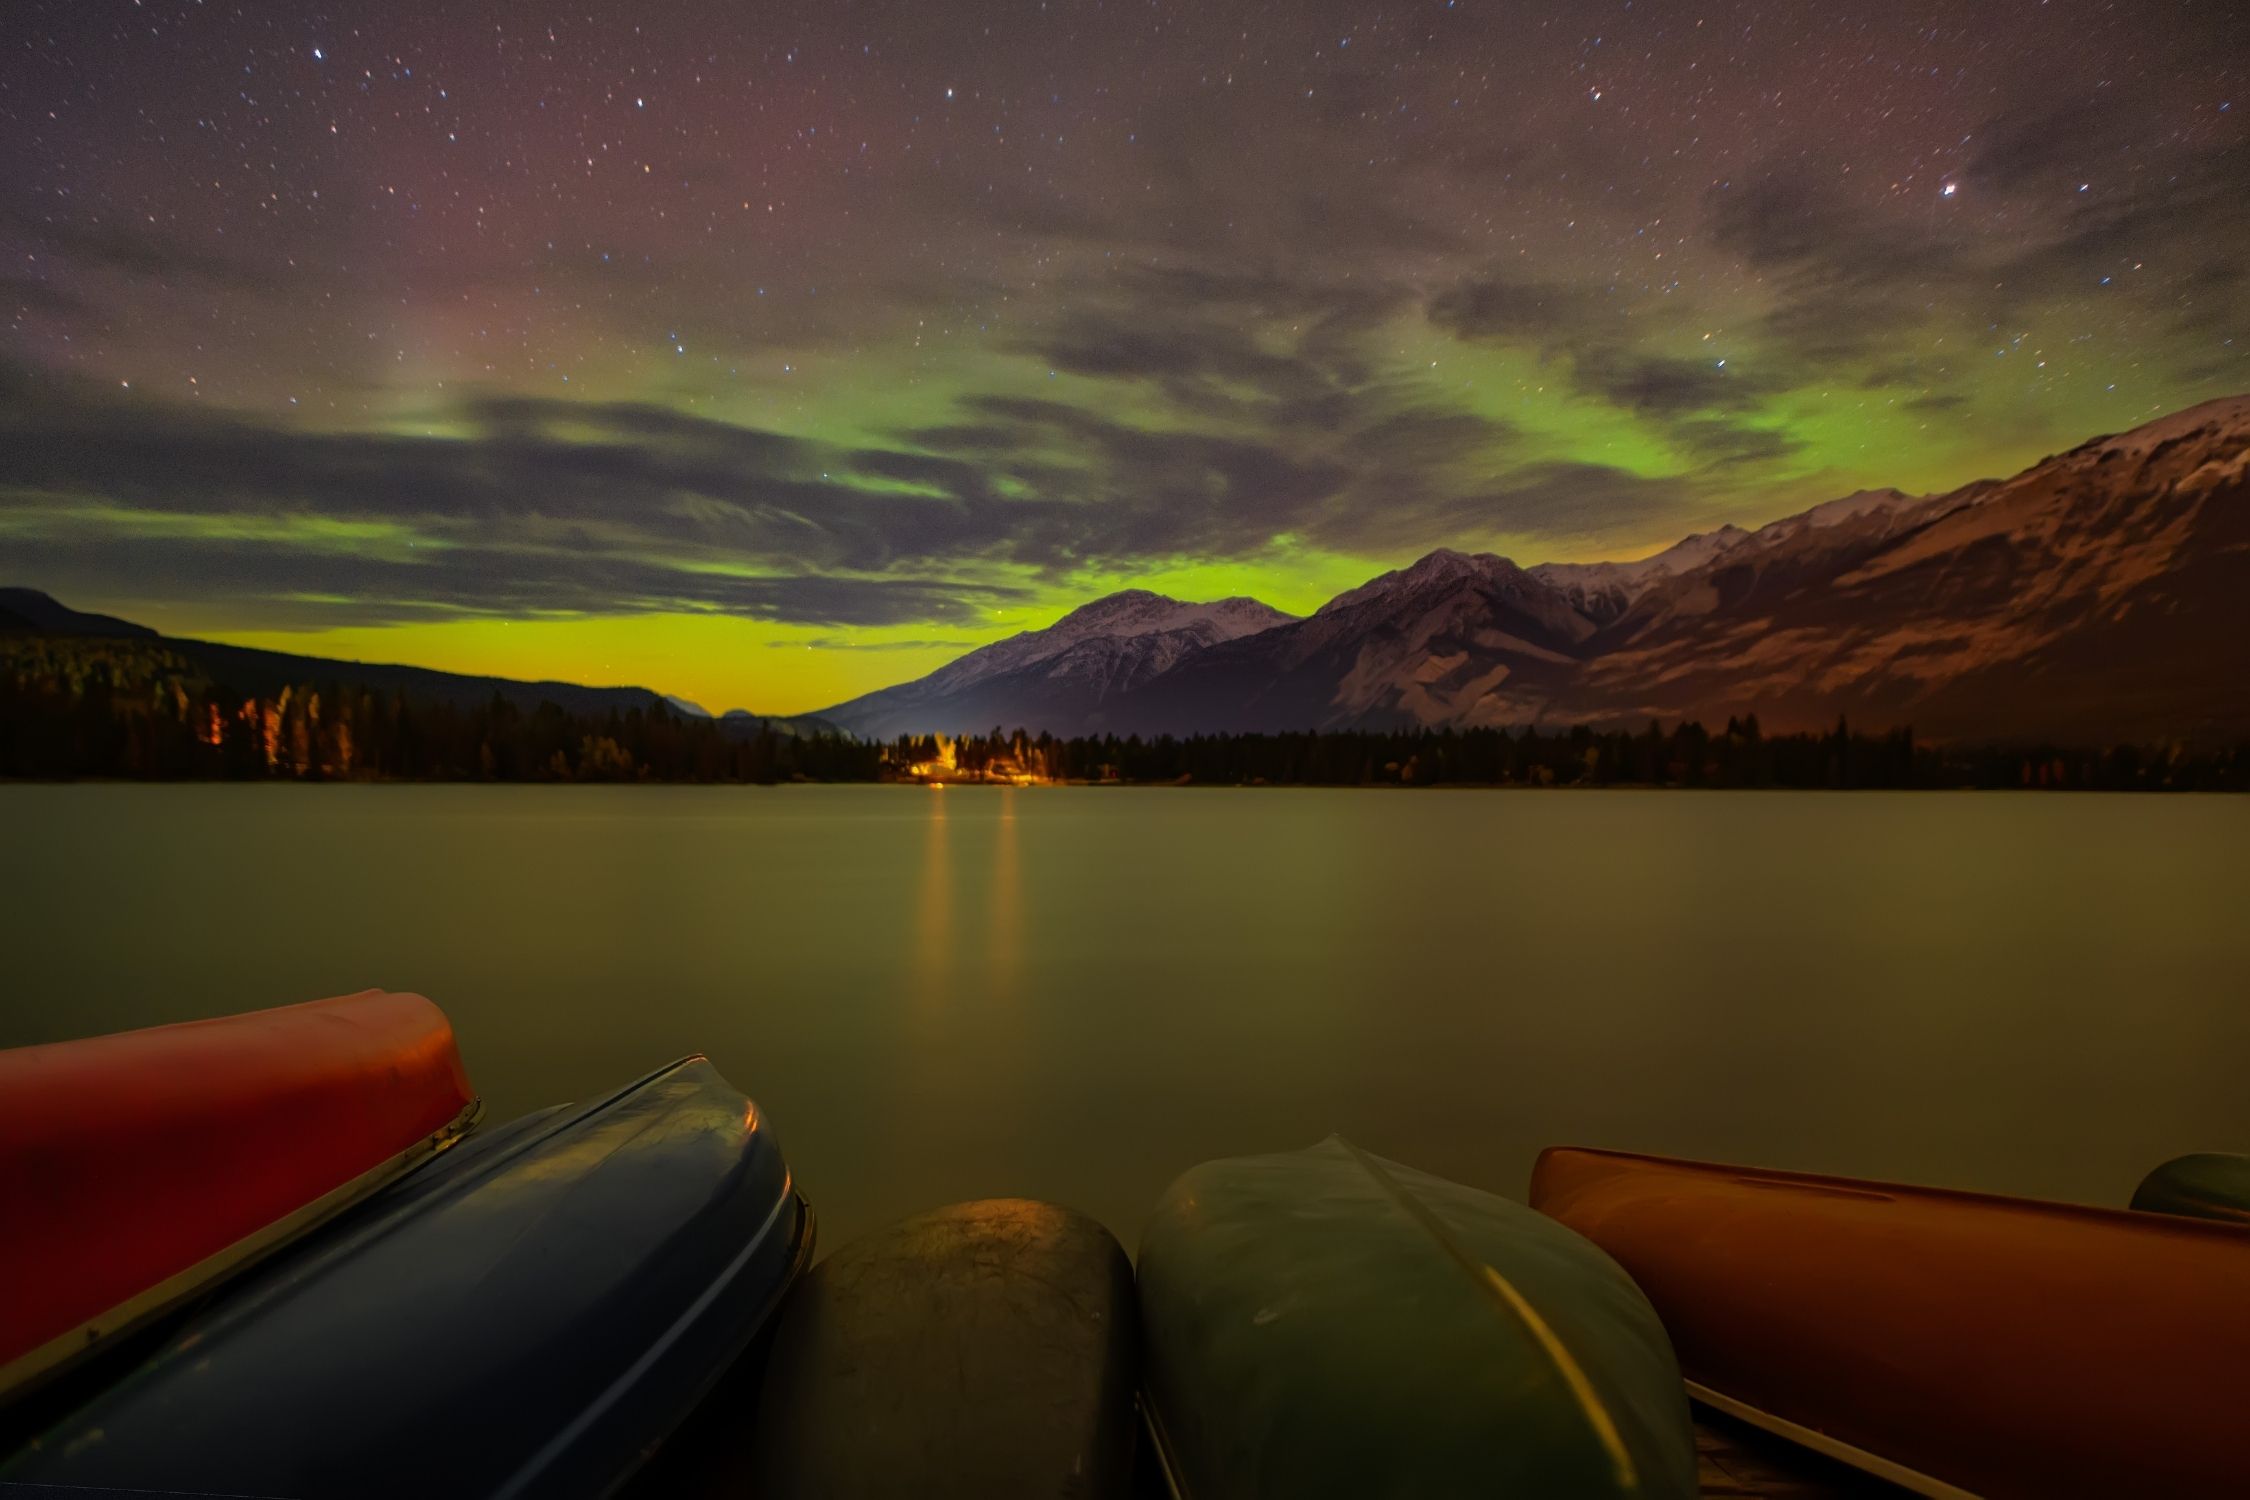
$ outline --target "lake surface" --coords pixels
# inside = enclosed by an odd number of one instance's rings
[[[772,1119],[832,1247],[887,1218],[963,1197],[1025,1193],[1087,1208],[1132,1242],[1161,1187],[1198,1159],[1300,1146],[1338,1130],[1383,1155],[1518,1196],[1540,1146],[1568,1141],[2117,1204],[2157,1160],[2190,1149],[2250,1149],[2250,799],[2046,795],[1112,789],[0,785],[0,1045],[42,1041],[378,987],[421,991],[448,1009],[492,1120],[600,1092],[689,1051],[705,1051]]]

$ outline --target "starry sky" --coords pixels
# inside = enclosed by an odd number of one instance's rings
[[[1869,485],[1938,490],[2250,384],[2250,7],[2228,0],[1834,0],[1830,3],[1124,0],[494,3],[490,0],[9,0],[0,61],[0,579],[181,633],[325,654],[660,688],[722,707],[804,711],[895,681],[1115,587],[1255,596],[1296,611],[1440,544],[1542,560],[1633,556],[1727,520],[1751,525]]]

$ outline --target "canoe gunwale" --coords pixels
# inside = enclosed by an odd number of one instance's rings
[[[1783,1440],[1931,1500],[1978,1500],[1977,1493],[1951,1485],[1871,1452],[1736,1399],[1693,1380],[1685,1380],[1684,1384],[1691,1400],[1746,1423]]]
[[[817,1220],[812,1204],[797,1187],[794,1172],[784,1164],[782,1190],[758,1233],[745,1243],[721,1279],[711,1282],[624,1374],[584,1408],[494,1496],[498,1500],[537,1491],[570,1447],[568,1439],[586,1434],[614,1404],[630,1395],[629,1379],[655,1361],[680,1332],[689,1327],[751,1260],[786,1210],[793,1208],[789,1267],[727,1359],[714,1362],[694,1394],[635,1464],[615,1476],[606,1492],[614,1494],[629,1490],[636,1472],[694,1416],[725,1376],[769,1329],[780,1306],[811,1265],[817,1238]],[[462,1181],[444,1185],[445,1193],[458,1193],[557,1136],[608,1111],[658,1081],[709,1059],[706,1053],[696,1052],[679,1057],[581,1106],[564,1105],[554,1108],[537,1127],[481,1163]]]
[[[1149,1446],[1164,1494],[1172,1500],[1188,1500],[1188,1491],[1178,1467],[1161,1418],[1149,1393],[1144,1388],[1136,1392],[1135,1401],[1136,1409],[1149,1442]]]
[[[1798,1190],[1866,1200],[1896,1201],[1902,1199],[1935,1200],[1969,1206],[2003,1207],[2014,1213],[2078,1222],[2117,1223],[2121,1216],[2139,1217],[2154,1214],[2178,1231],[2214,1237],[2228,1243],[2241,1244],[2247,1228],[2244,1221],[2024,1197],[1945,1186],[1883,1182],[1780,1168],[1744,1165],[1590,1147],[1564,1146],[1545,1148],[1540,1159],[1555,1151],[1639,1163],[1731,1180],[1739,1185],[1781,1191]]]
[[[0,1366],[0,1403],[6,1403],[59,1374],[119,1336],[142,1327],[195,1296],[220,1285],[459,1143],[474,1127],[482,1115],[482,1099],[472,1099],[452,1120],[403,1150],[204,1258]]]
[[[704,1316],[729,1283],[746,1269],[786,1210],[792,1209],[789,1267],[727,1358],[713,1363],[692,1400],[684,1404],[670,1428],[650,1446],[652,1452],[670,1439],[699,1410],[722,1379],[772,1325],[777,1310],[810,1266],[818,1233],[812,1204],[797,1190],[792,1173],[763,1226],[743,1246],[720,1279],[713,1281],[661,1334],[641,1357],[526,1463],[513,1482],[495,1493],[495,1500],[506,1500],[539,1489],[556,1463],[570,1454],[574,1440],[581,1438],[689,1326]],[[700,1053],[650,1075],[651,1080],[702,1057]],[[644,1454],[641,1465],[619,1477],[615,1489],[622,1489],[648,1460]]]

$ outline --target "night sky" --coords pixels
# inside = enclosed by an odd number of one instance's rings
[[[1930,3],[919,3],[222,3],[218,0],[9,0],[0,32],[0,578],[177,632],[332,654],[661,688],[722,706],[801,711],[925,671],[963,649],[1128,584],[1199,598],[1246,592],[1298,611],[1436,545],[1494,549],[1524,562],[1633,555],[1726,520],[1753,524],[1862,487],[1944,488],[2250,384],[2250,5],[2163,0]]]

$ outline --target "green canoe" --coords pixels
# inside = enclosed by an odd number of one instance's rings
[[[1307,1151],[1207,1162],[1171,1185],[1143,1237],[1138,1264],[1147,1413],[1174,1490],[1195,1500],[1251,1496],[1696,1496],[1696,1452],[1681,1374],[1651,1305],[1614,1261],[1579,1235],[1521,1205],[1384,1161],[1334,1136]]]
[[[2194,1153],[2167,1161],[2150,1172],[2137,1187],[2130,1204],[2133,1209],[2250,1224],[2250,1155],[2219,1153]]]

